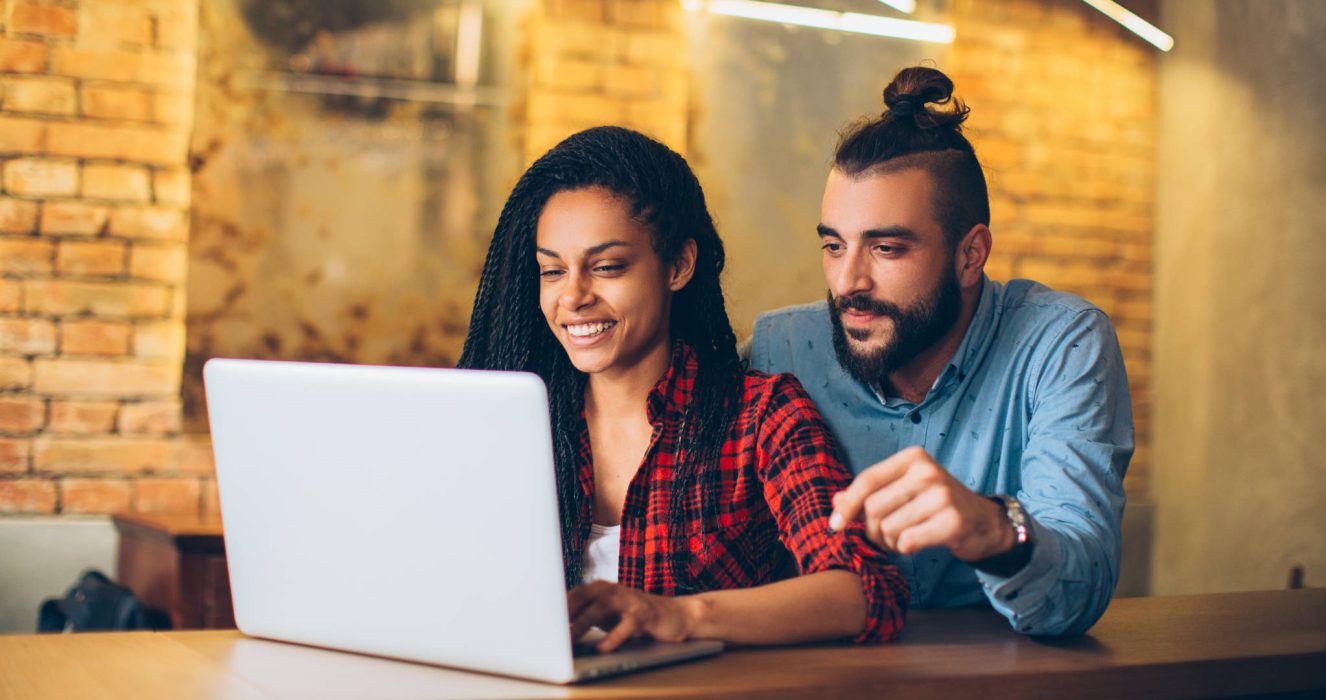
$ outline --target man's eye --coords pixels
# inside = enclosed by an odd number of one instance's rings
[[[873,247],[876,251],[882,254],[893,254],[901,252],[901,248],[897,246],[880,244]]]
[[[842,244],[838,243],[831,242],[826,242],[821,246],[823,250],[833,253],[839,252],[843,248]]]

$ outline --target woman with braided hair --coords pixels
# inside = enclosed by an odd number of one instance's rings
[[[725,255],[698,182],[683,157],[644,135],[617,127],[597,127],[569,137],[535,162],[517,182],[500,216],[483,269],[460,367],[536,372],[548,385],[572,634],[576,640],[595,625],[607,631],[597,647],[606,653],[635,635],[670,641],[709,637],[735,643],[772,644],[843,638],[865,643],[892,639],[901,629],[907,593],[902,577],[856,525],[837,533],[827,528],[832,496],[850,482],[820,416],[800,385],[789,375],[767,375],[742,369],[719,283]]]

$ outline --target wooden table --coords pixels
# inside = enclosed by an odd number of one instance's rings
[[[574,698],[812,697],[816,698],[1009,697],[1206,697],[1289,692],[1326,693],[1326,589],[1117,600],[1088,636],[1065,639],[1028,638],[1013,633],[999,616],[980,610],[914,611],[901,643],[872,647],[831,645],[790,648],[732,650],[716,658],[572,688],[559,687],[246,638],[234,631],[0,636],[0,698],[128,697],[137,698],[505,698],[509,697]]]
[[[197,515],[120,513],[111,518],[120,535],[118,558],[118,581],[133,591],[147,606],[167,612],[175,630],[206,629],[231,629],[235,627],[221,522],[218,517],[202,517]]]

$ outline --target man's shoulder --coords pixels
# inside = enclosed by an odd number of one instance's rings
[[[1087,318],[1100,318],[1108,322],[1108,318],[1100,308],[1082,297],[1072,293],[1056,290],[1036,281],[1025,279],[1014,279],[1002,284],[1001,306],[1002,324],[1005,328],[1023,333],[1035,328],[1053,331],[1061,330],[1076,320]]]
[[[828,318],[828,306],[826,301],[814,302],[790,306],[766,312],[759,314],[755,322],[756,333],[785,331],[799,326],[811,324],[817,325],[826,322]]]
[[[756,319],[750,344],[750,368],[772,373],[803,371],[807,353],[819,358],[826,352],[832,353],[831,344],[831,325],[826,301],[786,307],[761,314]]]

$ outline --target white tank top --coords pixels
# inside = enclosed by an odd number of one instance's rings
[[[603,526],[593,522],[591,529],[589,540],[584,553],[582,573],[582,583],[600,580],[618,583],[618,572],[620,537],[620,526]]]

